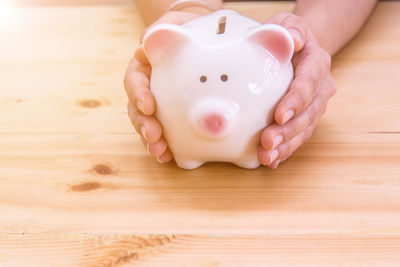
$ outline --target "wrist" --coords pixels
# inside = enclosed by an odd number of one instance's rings
[[[336,25],[341,22],[335,24],[330,21],[332,21],[329,15],[329,12],[325,12],[325,6],[315,5],[311,7],[305,6],[300,6],[296,5],[293,13],[301,17],[308,27],[310,31],[317,41],[320,46],[327,52],[332,56],[344,45],[342,38],[343,32],[345,32],[352,26],[344,27],[340,27],[340,31],[336,34],[335,33],[338,29]],[[332,38],[333,35],[336,38]]]

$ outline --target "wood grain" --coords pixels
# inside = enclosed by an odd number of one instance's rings
[[[134,2],[134,0],[6,0],[4,1],[9,1],[18,6],[32,6],[36,7],[47,6],[58,6],[56,7],[63,6],[100,6],[104,5],[117,6],[133,6]]]
[[[17,8],[6,27],[1,26],[0,76],[0,266],[277,266],[281,265],[356,266],[397,266],[400,261],[400,110],[399,106],[400,88],[397,77],[400,69],[400,3],[386,2],[380,4],[363,32],[334,59],[333,70],[339,89],[312,139],[288,161],[275,170],[260,168],[252,171],[241,169],[229,164],[213,163],[193,171],[180,170],[173,164],[160,164],[145,152],[127,117],[126,98],[122,84],[124,72],[143,29],[143,23],[134,7],[99,7]],[[260,20],[277,12],[291,10],[293,3],[231,3],[226,6]]]
[[[337,235],[335,237],[323,235],[311,235],[289,236],[281,235],[261,236],[210,236],[206,237],[191,235],[142,235],[120,234],[29,234],[22,237],[16,237],[12,235],[0,235],[0,248],[3,252],[0,256],[0,264],[5,267],[30,266],[34,263],[41,267],[66,266],[181,266],[199,266],[203,267],[228,266],[310,266],[318,262],[326,266],[336,266],[340,265],[355,266],[365,263],[369,266],[395,266],[398,262],[397,254],[400,240],[392,237],[361,235],[363,236]]]

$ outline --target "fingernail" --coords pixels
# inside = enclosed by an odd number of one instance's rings
[[[146,133],[145,126],[141,126],[140,131],[141,129],[141,133],[143,137],[146,141],[148,141],[146,135]]]
[[[272,169],[276,169],[278,166],[280,162],[280,160],[277,160],[272,168]]]
[[[144,113],[144,108],[143,101],[141,100],[137,100],[136,103],[138,109],[143,113]]]
[[[291,34],[293,38],[299,40],[297,41],[303,42],[301,34],[296,29],[292,28],[291,28],[289,29],[288,30],[290,34]]]
[[[286,111],[283,118],[283,124],[284,124],[290,120],[294,115],[294,111],[291,109],[287,111]]]
[[[160,159],[160,158],[156,158],[156,159],[159,163],[163,163],[165,162]]]
[[[273,146],[272,149],[274,149],[283,142],[283,136],[281,135],[279,135],[275,137],[274,140]]]
[[[274,149],[271,153],[270,160],[268,165],[269,165],[276,160],[279,155],[279,151],[276,149]]]

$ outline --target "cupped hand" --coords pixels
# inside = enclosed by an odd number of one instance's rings
[[[128,114],[133,125],[136,131],[141,137],[142,141],[145,146],[147,151],[155,157],[161,162],[167,162],[173,159],[173,155],[169,149],[166,141],[163,136],[162,127],[158,120],[154,116],[156,109],[156,105],[155,100],[150,90],[150,81],[151,67],[147,58],[141,45],[135,52],[134,58],[131,61],[126,72],[124,83],[125,89],[129,99],[128,108]],[[200,16],[199,14],[188,12],[175,11],[168,12],[144,31],[142,38],[149,28],[160,23],[182,24],[192,20]]]
[[[294,69],[294,79],[291,84],[287,93],[278,104],[275,111],[275,123],[265,128],[261,135],[261,144],[258,150],[258,156],[261,164],[274,168],[289,157],[304,143],[311,137],[317,126],[319,120],[326,109],[328,100],[333,96],[336,91],[336,86],[330,71],[331,57],[318,43],[316,39],[302,18],[290,13],[280,13],[266,20],[264,23],[271,23],[278,24],[286,28],[291,34],[294,40],[295,46],[295,52],[292,61]]]

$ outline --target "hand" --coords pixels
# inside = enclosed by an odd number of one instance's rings
[[[330,71],[331,57],[326,51],[322,49],[302,18],[290,13],[280,13],[263,22],[278,24],[288,29],[294,39],[295,45],[295,52],[292,61],[294,69],[294,79],[289,88],[287,93],[278,104],[275,111],[275,123],[265,128],[261,135],[261,144],[258,150],[258,156],[261,164],[274,168],[289,157],[305,142],[311,137],[317,126],[318,121],[326,110],[328,100],[333,96],[336,91],[336,86]]]
[[[156,104],[153,96],[149,88],[150,82],[151,66],[143,50],[142,45],[135,51],[135,55],[128,67],[125,77],[124,86],[129,99],[128,108],[128,114],[136,131],[141,137],[142,141],[148,152],[155,156],[159,162],[167,162],[173,159],[173,155],[168,148],[166,140],[163,136],[161,124],[157,120],[154,115],[156,108]],[[168,12],[143,32],[145,33],[148,29],[156,24],[165,23],[182,24],[200,16],[199,14],[190,12],[175,11],[173,12]]]

